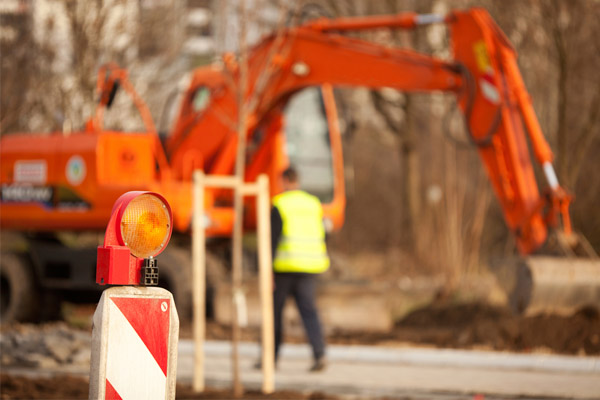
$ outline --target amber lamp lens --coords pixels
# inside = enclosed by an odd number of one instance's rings
[[[143,194],[131,201],[127,206],[121,220],[121,232],[124,243],[130,250],[133,255],[139,258],[147,258],[155,255],[160,252],[168,240],[170,232],[170,217],[169,212],[166,206],[158,197],[147,194]]]

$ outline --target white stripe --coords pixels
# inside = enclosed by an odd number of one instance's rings
[[[558,179],[551,163],[546,161],[543,165],[543,170],[545,174],[547,181],[549,185],[552,189],[557,189],[559,185]]]
[[[438,23],[444,22],[445,18],[445,16],[444,15],[434,14],[421,14],[416,16],[415,23],[418,25],[420,25]]]
[[[500,96],[498,91],[496,87],[492,84],[484,79],[480,79],[480,86],[482,93],[482,94],[486,99],[495,104],[499,104],[500,100]]]
[[[106,369],[106,377],[123,400],[150,399],[165,399],[166,391],[166,376],[146,346],[117,306],[112,301],[108,301],[109,307],[108,349]]]

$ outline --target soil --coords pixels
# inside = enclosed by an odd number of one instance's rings
[[[404,345],[466,349],[480,349],[521,352],[541,352],[600,356],[600,312],[594,308],[584,308],[570,316],[546,315],[527,317],[513,315],[506,309],[478,303],[462,304],[437,303],[412,312],[396,324],[391,332],[386,333],[352,332],[334,332],[326,338],[330,344],[350,344],[400,346]],[[88,395],[88,379],[69,376],[34,379],[3,374],[0,377],[0,399],[85,399]],[[279,391],[268,396],[256,391],[249,391],[243,394],[245,399],[339,399],[319,392],[305,393]],[[233,399],[232,391],[210,389],[200,394],[194,393],[190,386],[178,385],[177,399]],[[231,328],[210,321],[207,327],[207,338],[225,340],[230,338]],[[258,331],[245,329],[242,340],[258,340]],[[290,337],[285,340],[291,342],[305,341],[303,337]],[[189,326],[181,330],[182,337],[190,336]]]
[[[570,316],[550,315],[539,315],[527,317],[514,315],[504,308],[478,303],[452,305],[444,304],[435,304],[415,311],[397,323],[390,333],[366,333],[352,334],[338,333],[329,338],[330,343],[353,344],[389,345],[395,343],[407,343],[445,348],[468,349],[484,349],[500,351],[525,352],[542,351],[559,354],[582,355],[600,355],[600,313],[597,308],[585,307]]]
[[[1,399],[86,399],[88,394],[88,383],[86,379],[70,376],[63,376],[55,378],[40,378],[32,379],[24,377],[0,374]]]
[[[514,315],[506,308],[480,303],[448,304],[438,303],[414,311],[398,322],[390,332],[383,333],[367,332],[333,332],[326,337],[329,344],[383,345],[388,346],[420,346],[440,348],[469,349],[479,349],[528,353],[533,352],[543,352],[570,355],[585,355],[596,356],[600,355],[600,311],[593,307],[584,307],[569,316],[546,314],[531,316]],[[231,331],[230,327],[208,322],[207,339],[230,340]],[[243,329],[241,340],[259,342],[259,330]],[[286,336],[285,342],[305,342],[304,336]],[[181,336],[191,338],[191,329],[184,327],[181,331]]]
[[[0,399],[71,399],[88,399],[89,384],[87,379],[68,376],[63,377],[30,379],[30,378],[1,374],[0,379],[1,390]],[[246,391],[243,395],[243,399],[265,399],[316,400],[335,400],[339,397],[317,392],[306,394],[289,391],[280,391],[267,395],[257,391]],[[178,385],[176,391],[176,399],[230,399],[235,398],[230,390],[222,390],[208,389],[202,393],[194,393],[190,386]]]

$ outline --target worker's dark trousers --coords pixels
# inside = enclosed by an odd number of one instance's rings
[[[283,337],[283,310],[287,297],[291,294],[294,298],[305,328],[306,333],[313,350],[313,354],[316,360],[324,355],[325,345],[320,322],[315,304],[316,275],[307,273],[275,273],[274,308],[275,348],[275,360],[277,360],[279,350]]]

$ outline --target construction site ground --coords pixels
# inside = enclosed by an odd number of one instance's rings
[[[524,353],[545,353],[586,356],[600,356],[600,311],[592,306],[580,308],[570,315],[542,314],[527,316],[514,314],[506,307],[478,302],[455,303],[450,301],[434,302],[414,310],[392,325],[388,331],[362,329],[345,330],[341,328],[329,329],[327,336],[328,343],[348,345],[400,346],[413,345],[422,347],[506,351]],[[302,327],[299,321],[294,318],[286,328],[286,341],[295,343],[304,342]],[[213,323],[208,325],[208,338],[226,340],[230,338],[231,331],[228,325]],[[243,339],[250,342],[259,342],[259,328],[248,328],[243,330]],[[191,328],[184,326],[182,330],[182,337],[191,337]],[[293,303],[290,299],[288,307],[293,307]]]
[[[301,329],[289,329],[277,376],[277,393],[263,396],[260,392],[260,373],[251,367],[258,356],[259,329],[245,327],[242,337],[244,349],[242,361],[243,376],[249,377],[244,398],[319,399],[355,398],[458,399],[472,398],[481,391],[489,399],[519,396],[542,398],[592,398],[600,379],[600,314],[596,308],[583,308],[569,316],[548,315],[516,316],[503,307],[477,302],[434,301],[407,314],[387,332],[337,330],[328,332],[331,368],[321,376],[304,373],[310,361]],[[1,331],[2,377],[0,392],[2,399],[69,399],[88,398],[89,342],[91,335],[90,318],[95,306],[66,304],[63,308],[66,312],[67,321],[35,325],[5,325]],[[226,325],[208,322],[207,335],[213,354],[206,357],[214,376],[207,373],[207,391],[199,395],[191,390],[191,326],[184,322],[181,332],[177,398],[231,398],[228,353],[223,347],[228,345],[232,330]],[[469,357],[481,357],[487,361],[491,354],[498,354],[497,361],[520,355],[527,361],[516,361],[517,374],[502,370],[505,366],[487,365],[490,376],[481,375],[478,379],[492,383],[517,376],[527,384],[523,389],[505,392],[465,383],[462,389],[440,390],[441,377],[450,377],[458,371],[468,374],[483,373],[480,366],[464,359],[460,352],[427,354],[438,349],[466,349]],[[393,381],[385,372],[396,374],[400,386],[387,390],[372,377],[376,390],[364,382],[359,389],[343,386],[342,382],[359,384],[359,378],[367,375]],[[541,375],[534,370],[540,365],[548,365],[550,357],[558,357],[568,365],[583,365],[587,371],[559,371],[546,368]],[[421,349],[426,359],[437,359],[437,365],[415,366],[411,359]],[[553,387],[547,382],[553,382],[559,387],[545,396],[540,392],[530,392],[527,385]],[[347,361],[361,351],[369,355],[362,365],[355,359]],[[294,371],[303,371],[300,378],[316,384],[302,385]],[[399,351],[397,361],[380,360],[382,353],[388,358]],[[441,359],[449,360],[463,365],[438,365]],[[449,380],[459,384],[460,376]],[[429,384],[419,382],[439,383],[427,389]],[[422,381],[423,374],[431,376]]]
[[[261,371],[253,368],[260,351],[257,343],[244,341],[239,346],[241,380],[245,389],[244,398],[334,399],[340,398],[407,399],[433,399],[438,400],[484,398],[492,400],[514,398],[556,399],[561,398],[594,399],[600,391],[600,357],[559,355],[542,352],[523,353],[427,348],[406,344],[378,346],[330,344],[328,355],[328,366],[325,371],[318,373],[306,372],[310,362],[310,350],[306,344],[288,343],[283,349],[276,373],[276,393],[262,396],[259,391],[262,380]],[[63,323],[39,327],[19,326],[21,348],[38,348],[39,353],[21,357],[22,365],[35,360],[45,368],[35,368],[31,365],[12,366],[2,377],[2,398],[87,398],[89,364],[80,355],[89,353],[89,333],[81,330],[74,331]],[[194,344],[191,339],[181,339],[179,345],[177,398],[231,398],[231,342],[221,340],[209,340],[204,344],[206,392],[194,393],[190,387],[193,372]],[[42,353],[44,345],[57,342],[57,336],[67,340],[64,347],[71,347],[70,343],[79,343],[65,353],[53,346],[50,359]],[[11,336],[12,332],[4,332],[4,339]],[[9,350],[6,358],[15,354]],[[62,357],[66,362],[55,362]]]

